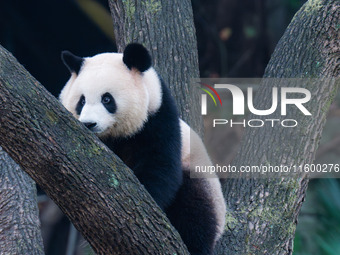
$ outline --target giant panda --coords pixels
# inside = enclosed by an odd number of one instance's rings
[[[201,164],[212,164],[201,140],[179,116],[174,101],[169,90],[152,66],[152,62],[149,52],[140,44],[132,43],[125,48],[124,53],[104,53],[84,58],[78,57],[67,51],[62,52],[62,60],[71,73],[71,77],[62,90],[59,97],[62,104],[80,121],[93,132],[117,155],[132,169],[134,173],[169,219],[180,234],[189,251],[193,255],[207,255],[212,254],[214,246],[222,234],[224,228],[226,208],[218,178],[190,178],[190,161]],[[189,147],[194,147],[196,152],[190,153]],[[194,134],[191,141],[189,133]]]

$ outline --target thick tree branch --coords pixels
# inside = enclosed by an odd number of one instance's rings
[[[293,250],[293,240],[298,216],[304,197],[307,186],[307,179],[297,178],[287,178],[285,179],[228,179],[223,186],[229,212],[226,218],[227,220],[226,232],[215,254],[291,254]],[[340,35],[339,31],[340,17],[340,6],[338,0],[309,0],[295,16],[276,48],[266,70],[265,77],[294,78],[315,78],[340,77]],[[299,126],[293,130],[279,127],[275,129],[271,128],[251,129],[246,130],[241,148],[234,162],[235,166],[269,164],[278,166],[283,165],[301,165],[305,163],[312,163],[314,158],[330,104],[340,84],[334,81],[329,82],[325,79],[323,83],[308,87],[312,95],[312,99],[308,106],[313,116],[302,116],[295,112],[291,116],[299,116]],[[271,87],[262,86],[257,93],[256,105],[261,109],[268,109],[271,102]]]
[[[89,131],[85,128],[64,109],[55,98],[50,95],[4,48],[0,47],[0,144],[7,153],[30,175],[59,206],[70,219],[98,254],[188,254],[178,234],[144,188],[130,170]]]
[[[18,166],[0,147],[0,231],[0,248],[1,254],[25,254],[40,255],[44,254],[43,244],[40,230],[39,213],[37,205],[36,187],[32,179],[24,172]]]

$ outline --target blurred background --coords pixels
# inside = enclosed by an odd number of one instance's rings
[[[43,0],[27,1],[14,0],[10,1],[0,1],[0,44],[12,53],[24,67],[56,97],[69,77],[69,73],[62,63],[60,57],[60,52],[66,49],[80,56],[91,56],[97,53],[116,50],[115,42],[107,0]],[[277,42],[283,34],[293,16],[305,1],[298,0],[192,0],[197,36],[201,77],[261,77]],[[305,202],[300,213],[294,248],[294,255],[315,255],[323,254],[336,255],[340,254],[340,183],[338,179],[314,179],[310,181]],[[75,254],[86,254],[84,246],[66,219],[58,209],[40,190],[39,204],[46,255]],[[340,100],[339,96],[332,106],[316,158],[316,162],[327,163],[339,161],[340,149]],[[231,161],[243,131],[238,131],[226,134],[225,138],[233,149],[225,155]]]

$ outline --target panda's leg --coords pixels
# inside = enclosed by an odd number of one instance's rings
[[[171,222],[180,234],[191,255],[208,255],[212,254],[217,231],[217,222],[214,210],[214,205],[211,200],[206,188],[206,181],[203,179],[190,179],[190,173],[187,171],[183,171],[183,184],[177,194],[174,202],[166,211],[167,215]]]

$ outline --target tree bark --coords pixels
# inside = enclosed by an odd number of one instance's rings
[[[32,179],[24,172],[18,166],[0,147],[0,248],[1,254],[25,254],[40,255],[44,254],[43,244],[40,230],[39,213],[37,205],[36,187]]]
[[[0,46],[0,144],[3,148],[42,188],[56,203],[69,218],[91,245],[97,254],[188,254],[186,249],[177,232],[171,225],[166,217],[130,170],[88,130],[84,127],[18,63],[13,56]]]
[[[227,203],[228,211],[226,217],[226,231],[216,250],[216,254],[272,254],[292,254],[293,248],[293,242],[298,216],[306,191],[308,180],[307,178],[255,179],[240,179],[227,179],[223,185],[223,189]],[[340,17],[340,8],[338,0],[309,0],[295,16],[278,44],[266,69],[265,77],[288,78],[313,78],[340,77],[340,72],[340,35],[339,31]],[[339,85],[339,81],[322,83],[322,86],[314,86],[308,87],[312,95],[312,101],[307,105],[314,116],[299,117],[299,125],[294,130],[285,128],[271,128],[247,129],[239,152],[233,164],[239,168],[242,165],[257,165],[270,163],[272,165],[302,165],[313,161],[329,107],[335,95]],[[258,109],[268,109],[268,104],[271,104],[271,87],[261,86],[254,101]]]
[[[191,2],[190,0],[175,0],[171,1],[161,0],[109,0],[109,3],[114,23],[114,32],[118,49],[121,53],[126,45],[131,42],[139,42],[143,44],[150,50],[154,63],[155,69],[169,86],[172,94],[175,97],[180,114],[183,119],[200,134],[202,133],[202,121],[200,115],[190,115],[189,111],[195,110],[199,112],[200,107],[199,94],[198,90],[192,90],[190,84],[192,78],[199,78],[198,61],[197,44]]]

